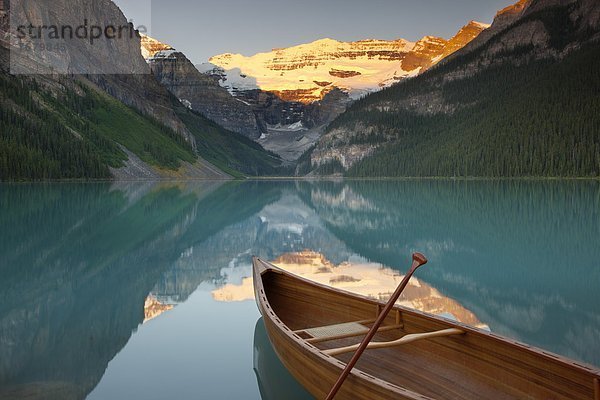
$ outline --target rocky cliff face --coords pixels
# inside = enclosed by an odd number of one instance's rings
[[[294,162],[317,141],[324,131],[327,125],[339,115],[344,112],[351,101],[347,93],[336,88],[328,93],[320,100],[307,104],[296,101],[285,101],[278,94],[257,89],[237,93],[236,97],[253,106],[258,119],[264,132],[258,140],[263,147],[278,154],[286,161],[290,163]]]
[[[161,42],[147,40],[141,44],[146,55],[153,55],[147,59],[153,74],[157,80],[184,104],[193,110],[202,114],[227,129],[244,135],[253,139],[258,139],[262,134],[251,106],[244,102],[234,98],[211,77],[200,73],[188,59],[185,55],[165,45],[157,45]]]
[[[136,51],[140,38],[133,25],[129,23],[119,8],[110,0],[85,0],[74,3],[66,0],[16,0],[10,2],[10,18],[13,24],[11,32],[13,48],[13,71],[24,73],[36,72],[41,73],[84,74],[148,74],[148,68]],[[28,26],[32,24],[35,34],[29,34],[17,29],[18,25]],[[108,26],[113,26],[112,37],[102,34]],[[49,27],[57,27],[55,32]],[[27,45],[35,45],[33,50]]]
[[[9,45],[7,41],[7,33],[9,29],[9,23],[8,8],[6,4],[5,5],[5,0],[0,0],[0,46],[6,47]]]
[[[87,0],[74,3],[68,0],[34,0],[18,0],[10,3],[10,15],[13,20],[21,22],[25,25],[44,26],[77,27],[85,23],[89,25],[125,27],[131,31],[126,31],[120,39],[111,40],[103,38],[93,42],[88,40],[64,38],[52,39],[47,35],[34,43],[55,47],[60,46],[61,52],[44,51],[22,54],[14,51],[18,32],[10,32],[8,26],[4,23],[1,45],[6,48],[12,48],[11,61],[13,69],[22,74],[58,72],[69,76],[83,73],[82,79],[88,80],[122,102],[163,123],[177,132],[194,147],[196,142],[181,120],[174,114],[172,96],[150,75],[150,69],[139,52],[141,39],[139,34],[127,20],[119,8],[110,0],[93,1]],[[3,6],[8,10],[9,3],[2,1]],[[27,36],[25,43],[34,42]]]
[[[378,40],[364,40],[356,42],[342,42],[330,39],[323,39],[307,44],[261,53],[248,57],[238,54],[222,54],[211,58],[209,62],[225,70],[220,83],[234,93],[252,88],[259,88],[263,90],[277,93],[279,97],[289,101],[309,103],[322,99],[331,89],[338,88],[348,92],[352,97],[356,98],[422,72],[438,62],[444,57],[467,44],[481,33],[488,25],[475,22],[471,22],[450,40],[427,36],[417,42],[412,42],[402,39],[392,41]]]

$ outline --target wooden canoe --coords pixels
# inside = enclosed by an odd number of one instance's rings
[[[396,305],[374,338],[374,342],[394,342],[396,345],[385,344],[364,353],[338,393],[335,399],[565,399],[600,400],[600,370],[500,336],[443,318]],[[268,336],[279,358],[294,377],[317,399],[324,399],[354,352],[339,353],[339,349],[358,344],[385,304],[368,298],[318,284],[294,275],[258,258],[253,258],[254,289],[258,307],[263,317]]]

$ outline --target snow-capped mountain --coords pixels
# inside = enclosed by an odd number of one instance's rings
[[[298,157],[318,139],[321,128],[345,110],[349,96],[339,90],[331,90],[321,101],[308,104],[284,101],[275,94],[259,90],[249,77],[236,76],[236,70],[226,71],[211,64],[211,72],[194,65],[185,55],[169,45],[144,35],[141,42],[141,51],[156,79],[187,107],[205,116],[225,128],[248,137],[259,142],[268,149],[282,154],[286,160],[291,161]],[[227,76],[236,83],[237,92],[228,91],[219,84]],[[275,133],[277,146],[270,146],[265,140],[274,136],[268,133]],[[317,127],[317,131],[309,131]]]
[[[233,94],[243,90],[259,89],[275,93],[284,100],[309,103],[322,99],[324,95],[336,87],[346,91],[354,98],[381,89],[407,77],[414,76],[434,65],[448,55],[463,47],[480,34],[488,25],[472,21],[449,40],[428,35],[415,43],[402,39],[389,41],[381,40],[363,40],[355,42],[343,42],[331,39],[323,39],[307,44],[260,53],[247,57],[240,54],[228,53],[212,57],[208,63],[197,67],[202,71],[219,76],[221,84]]]
[[[286,161],[293,162],[318,140],[326,126],[346,109],[351,100],[390,85],[404,78],[417,75],[464,46],[480,34],[488,25],[471,21],[449,40],[427,36],[416,42],[400,39],[391,41],[379,40],[364,40],[356,42],[344,42],[328,39],[247,57],[237,54],[225,54],[211,58],[209,63],[193,66],[187,57],[170,46],[146,36],[141,41],[142,53],[158,80],[187,106],[230,130],[244,135],[258,142],[267,149],[278,154]]]
[[[146,35],[141,34],[141,49],[142,55],[144,59],[148,60],[157,56],[163,55],[164,56],[174,51],[174,49],[169,45],[161,42],[157,40]]]
[[[345,110],[349,100],[348,95],[340,90],[330,90],[319,102],[303,103],[283,100],[277,94],[260,90],[253,78],[243,75],[239,69],[225,70],[212,64],[194,66],[186,56],[169,45],[144,35],[141,42],[141,51],[156,79],[174,95],[187,107],[205,116],[225,128],[259,142],[264,147],[281,155],[283,159],[290,162],[296,159],[317,140],[325,126]],[[235,84],[235,90],[222,87],[224,81]]]

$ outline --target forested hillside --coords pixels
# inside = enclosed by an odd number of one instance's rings
[[[110,176],[108,166],[118,166],[125,155],[113,144],[107,141],[81,119],[66,115],[59,116],[57,108],[65,107],[51,96],[43,93],[36,81],[0,74],[0,179],[7,180],[77,178],[106,178]],[[87,135],[88,140],[82,140],[70,130],[72,125]]]
[[[181,112],[185,117],[185,123],[196,138],[195,150],[182,136],[148,116],[142,114],[101,91],[87,81],[62,78],[56,81],[40,78],[22,77],[0,74],[0,180],[91,179],[108,179],[112,177],[109,167],[120,168],[128,158],[123,148],[129,150],[147,164],[162,170],[177,170],[183,161],[194,163],[199,155],[214,163],[221,169],[233,176],[275,174],[281,161],[257,145],[236,134],[227,131],[200,115],[189,112]]]
[[[600,48],[587,48],[572,55],[563,62],[541,61],[518,67],[510,65],[490,69],[470,79],[446,85],[443,92],[446,98],[461,103],[477,102],[476,106],[464,108],[452,114],[421,115],[407,111],[390,113],[384,111],[353,109],[335,123],[342,124],[357,120],[376,127],[389,134],[383,137],[375,135],[354,139],[375,143],[382,139],[391,142],[374,155],[354,165],[347,173],[351,176],[486,176],[490,177],[519,176],[600,176],[600,68]],[[381,96],[395,96],[394,88]]]
[[[177,114],[196,138],[198,154],[203,158],[230,175],[238,177],[242,175],[256,176],[275,175],[284,173],[281,166],[282,160],[275,154],[267,151],[257,143],[240,134],[226,130],[213,121],[209,120],[198,113],[181,106],[176,109]]]
[[[600,52],[598,10],[600,4],[585,0],[567,1],[559,6],[544,0],[532,0],[524,3],[524,9],[509,16],[500,15],[481,41],[465,48],[451,59],[419,76],[362,99],[332,123],[311,154],[312,170],[319,174],[342,172],[349,176],[396,177],[400,176],[555,177],[600,177]]]

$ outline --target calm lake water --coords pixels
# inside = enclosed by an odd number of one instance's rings
[[[326,278],[331,284],[382,298],[394,288],[394,276],[405,272],[413,250],[425,253],[431,262],[417,272],[417,281],[402,303],[437,313],[450,312],[463,321],[600,367],[600,183],[591,181],[414,181],[132,183],[0,185],[0,398],[57,399],[310,399],[282,366],[269,343],[252,296],[251,255],[277,261],[297,273],[310,275],[309,261],[319,259],[349,279]]]

